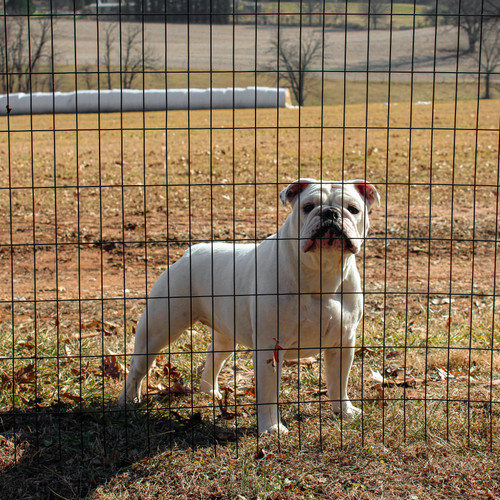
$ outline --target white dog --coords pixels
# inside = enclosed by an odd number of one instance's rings
[[[372,205],[380,199],[375,187],[363,180],[340,182],[324,182],[311,179],[299,179],[282,191],[280,197],[284,204],[291,203],[293,210],[277,233],[258,244],[206,243],[195,245],[161,275],[153,287],[144,313],[139,321],[130,371],[119,403],[140,398],[143,379],[160,351],[173,342],[195,322],[199,321],[213,329],[213,339],[208,349],[200,389],[215,398],[221,397],[218,387],[218,375],[225,360],[238,344],[251,348],[253,352],[259,432],[286,433],[287,429],[280,421],[278,402],[281,362],[285,359],[295,359],[324,352],[328,393],[334,412],[342,411],[345,416],[355,416],[361,411],[350,403],[347,392],[347,382],[353,360],[356,328],[363,314],[363,300],[359,275],[355,260],[369,228],[368,213]]]

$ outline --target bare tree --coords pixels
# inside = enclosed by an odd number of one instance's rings
[[[115,43],[116,35],[115,35],[117,24],[112,22],[106,24],[102,22],[103,36],[103,40],[104,44],[103,51],[102,62],[104,66],[106,74],[106,80],[107,88],[110,89],[112,88],[112,73],[111,68],[112,54],[112,50]]]
[[[142,26],[135,24],[126,24],[121,32],[117,30],[119,23],[113,22],[103,26],[103,44],[101,61],[104,67],[107,76],[106,81],[107,88],[112,88],[113,84],[112,74],[113,74],[112,68],[114,59],[116,66],[120,66],[121,74],[121,87],[127,89],[132,88],[137,76],[145,70],[152,69],[157,61],[157,59],[151,49],[142,38]],[[118,49],[114,48],[118,40],[119,45]]]
[[[46,62],[45,66],[49,69],[48,70],[42,79],[42,89],[51,92],[55,92],[59,87],[61,79],[62,80],[61,76],[55,69],[55,65],[58,60],[60,54],[52,49],[46,57]]]
[[[277,62],[278,66],[277,70],[280,77],[289,83],[293,94],[296,101],[299,106],[303,106],[307,95],[307,83],[309,78],[314,71],[314,64],[321,60],[323,40],[320,32],[307,33],[303,35],[301,40],[282,35],[271,42],[271,47],[269,52]],[[268,66],[268,70],[276,71],[276,67]]]
[[[127,89],[132,88],[134,81],[139,74],[146,70],[151,69],[155,66],[157,59],[154,55],[151,48],[145,45],[146,41],[142,39],[142,27],[139,25],[128,25],[124,32],[122,39],[121,55],[122,59],[122,86]]]
[[[491,76],[495,73],[497,68],[500,67],[500,22],[491,18],[488,22],[484,22],[481,32],[480,41],[481,43],[480,50],[474,54],[474,58],[478,61],[482,72],[484,75],[484,93],[483,98],[488,99],[492,96],[490,95],[491,85]]]
[[[35,8],[33,0],[7,0],[5,3],[5,10],[7,14],[24,14],[24,15],[35,12]]]
[[[0,88],[0,92],[5,93],[8,88],[8,78],[7,74],[9,67],[7,56],[7,44],[6,29],[4,23],[0,23],[0,69],[1,73]]]
[[[0,23],[0,64],[2,75],[0,86],[2,92],[28,92],[36,90],[33,78],[44,61],[47,62],[49,58],[50,38],[50,19],[31,19],[28,31],[28,18],[23,16],[7,19],[6,24]]]
[[[92,70],[92,69],[91,65],[87,64],[85,65],[84,65],[80,71],[80,74],[83,74],[83,78],[86,89],[91,89],[95,88],[95,81],[94,83],[95,77],[95,70]]]
[[[313,17],[315,13],[321,14],[323,11],[323,0],[304,0],[303,5],[305,4],[305,9],[304,9],[308,16],[308,25],[311,26],[313,25]]]
[[[475,53],[476,45],[480,40],[481,34],[481,23],[500,18],[500,2],[497,0],[435,0],[435,4],[428,9],[428,17],[432,19],[435,23],[452,24],[463,30],[466,34],[468,41],[468,53]]]
[[[369,0],[368,7],[368,17],[373,26],[373,29],[377,29],[379,22],[390,12],[390,8],[389,4],[387,0]]]

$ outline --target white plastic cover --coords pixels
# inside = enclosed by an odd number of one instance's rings
[[[7,95],[0,95],[0,115],[6,116],[8,107],[11,115],[33,114],[74,113],[86,113],[132,111],[157,111],[164,110],[256,108],[286,107],[287,88],[255,87],[245,88],[179,89],[153,89],[141,90],[123,89],[101,90],[82,90],[70,92],[39,92],[30,94],[20,93],[15,93]]]

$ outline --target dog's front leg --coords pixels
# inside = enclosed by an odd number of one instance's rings
[[[205,365],[199,388],[201,392],[206,393],[215,400],[222,400],[222,396],[219,390],[218,377],[221,369],[225,361],[235,349],[236,345],[234,340],[223,336],[218,331],[212,330],[212,341],[207,350]]]
[[[343,416],[348,417],[354,417],[360,414],[361,410],[353,405],[349,399],[347,391],[349,374],[351,369],[354,357],[355,335],[355,331],[348,335],[344,335],[341,347],[329,348],[325,349],[325,358],[327,385],[328,396],[332,404],[333,411],[336,413],[342,412]]]
[[[286,434],[289,430],[281,423],[278,405],[282,362],[283,358],[282,350],[278,348],[277,342],[272,345],[258,345],[253,354],[255,377],[256,396],[257,402],[258,428],[259,433]]]

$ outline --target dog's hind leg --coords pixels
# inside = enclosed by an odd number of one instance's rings
[[[205,366],[201,380],[199,390],[211,396],[214,399],[222,399],[222,395],[219,391],[218,378],[219,373],[225,361],[234,350],[235,348],[235,343],[233,339],[224,336],[213,329],[213,339],[209,347],[208,345]]]
[[[161,351],[178,338],[186,328],[192,324],[190,311],[189,298],[167,298],[153,289],[147,307],[138,323],[135,341],[134,352],[130,365],[130,369],[121,395],[119,399],[119,404],[124,405],[127,401],[140,400],[143,380]]]

